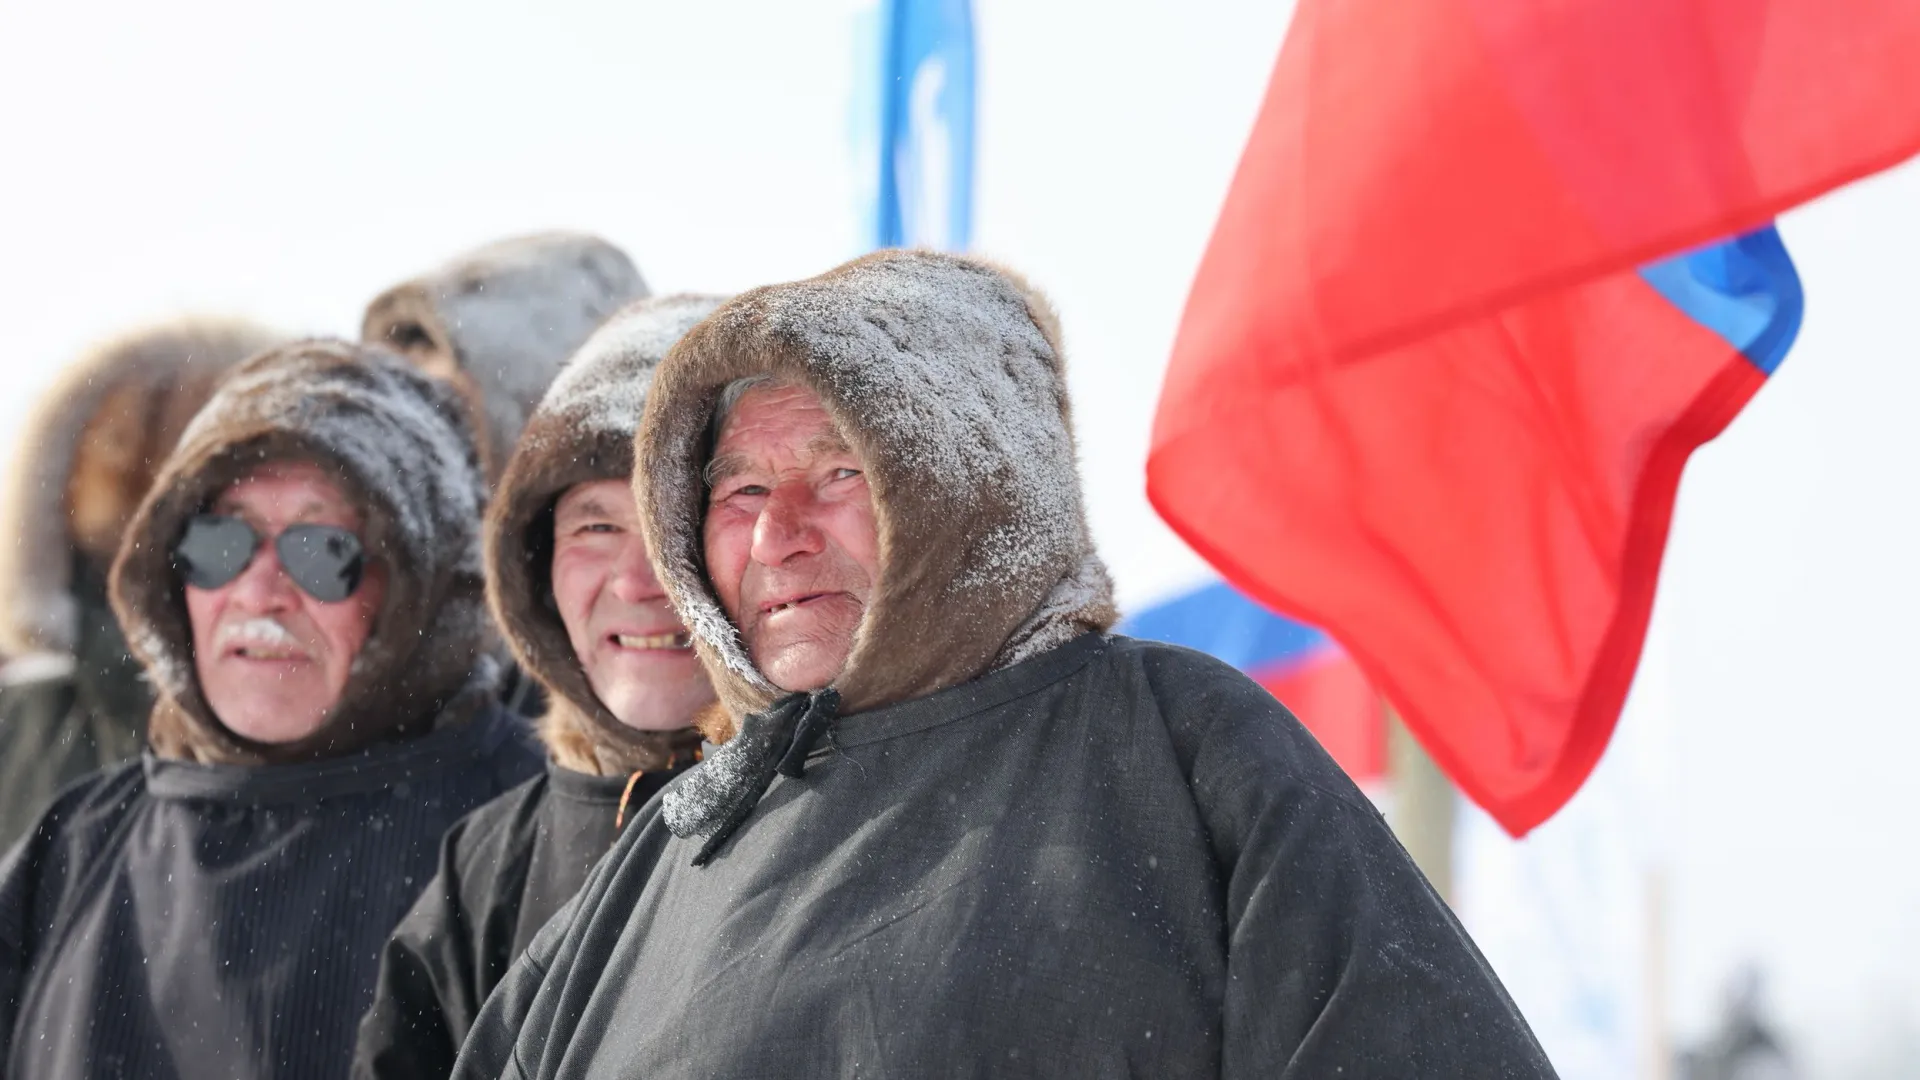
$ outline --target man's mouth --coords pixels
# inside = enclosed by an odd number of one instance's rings
[[[214,648],[222,657],[259,662],[302,662],[312,659],[308,651],[302,647],[298,637],[277,618],[262,616],[243,619],[223,624],[215,635]]]
[[[273,661],[282,662],[307,660],[306,654],[300,650],[283,646],[261,645],[247,645],[236,647],[230,650],[229,655],[237,658],[256,661]]]
[[[655,651],[662,650],[685,651],[691,648],[690,634],[685,631],[642,635],[614,634],[610,636],[617,646],[626,649]]]
[[[782,600],[763,603],[760,609],[763,616],[804,607],[837,594],[829,592],[819,592],[799,595]]]

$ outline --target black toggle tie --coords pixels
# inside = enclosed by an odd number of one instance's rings
[[[663,795],[662,814],[671,832],[683,839],[701,835],[708,836],[692,864],[705,865],[749,816],[777,774],[797,779],[804,776],[806,756],[837,719],[840,693],[830,688],[784,697],[764,712],[747,715],[734,738],[707,756],[704,761],[669,787]]]
[[[805,770],[805,760],[836,718],[839,701],[838,691],[827,689],[810,694],[804,712],[797,723],[786,751],[775,768],[780,775],[795,779],[803,777]]]

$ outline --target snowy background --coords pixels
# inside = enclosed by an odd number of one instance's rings
[[[631,252],[656,291],[726,290],[811,274],[858,252],[866,223],[850,130],[872,0],[492,3],[40,3],[0,0],[0,293],[5,331],[0,437],[11,439],[39,387],[86,344],[131,325],[185,311],[246,314],[288,330],[352,334],[363,304],[381,288],[475,243],[560,226],[598,231]],[[1461,828],[1460,908],[1569,1077],[1646,1075],[1640,1049],[1663,1028],[1683,1044],[1711,1026],[1727,976],[1749,960],[1767,972],[1770,1005],[1817,1077],[1910,1076],[1920,1053],[1920,713],[1910,682],[1920,651],[1920,429],[1912,311],[1920,299],[1920,170],[1909,167],[1802,209],[1781,224],[1808,288],[1802,339],[1768,389],[1686,475],[1647,662],[1617,744],[1590,790],[1532,839],[1516,846],[1471,816]],[[1064,317],[1094,526],[1128,604],[1150,603],[1206,573],[1150,512],[1141,485],[1150,411],[1184,296],[1286,25],[1285,2],[977,0],[981,91],[976,248],[1021,269],[1055,297]]]

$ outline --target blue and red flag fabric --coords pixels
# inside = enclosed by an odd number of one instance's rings
[[[1132,614],[1118,629],[1121,634],[1187,646],[1217,657],[1252,677],[1289,707],[1344,770],[1362,786],[1381,783],[1385,772],[1385,717],[1380,699],[1351,658],[1325,632],[1272,613],[1223,583],[1214,582]]]
[[[881,130],[875,236],[878,247],[920,246],[943,250],[965,250],[971,238],[974,164],[975,56],[971,0],[885,0],[881,47]]]
[[[1800,285],[1770,220],[1781,211],[1920,151],[1920,3],[1904,0],[1301,0],[1187,304],[1155,418],[1146,488],[1161,516],[1237,587],[1264,604],[1330,630],[1462,790],[1517,836],[1546,819],[1577,790],[1606,745],[1639,658],[1680,473],[1689,455],[1737,414],[1782,357],[1800,322]]]

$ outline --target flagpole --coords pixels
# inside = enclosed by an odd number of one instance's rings
[[[1389,825],[1441,898],[1451,904],[1454,898],[1453,857],[1456,803],[1453,785],[1416,740],[1395,711],[1383,698],[1388,738],[1388,774],[1391,786]]]

